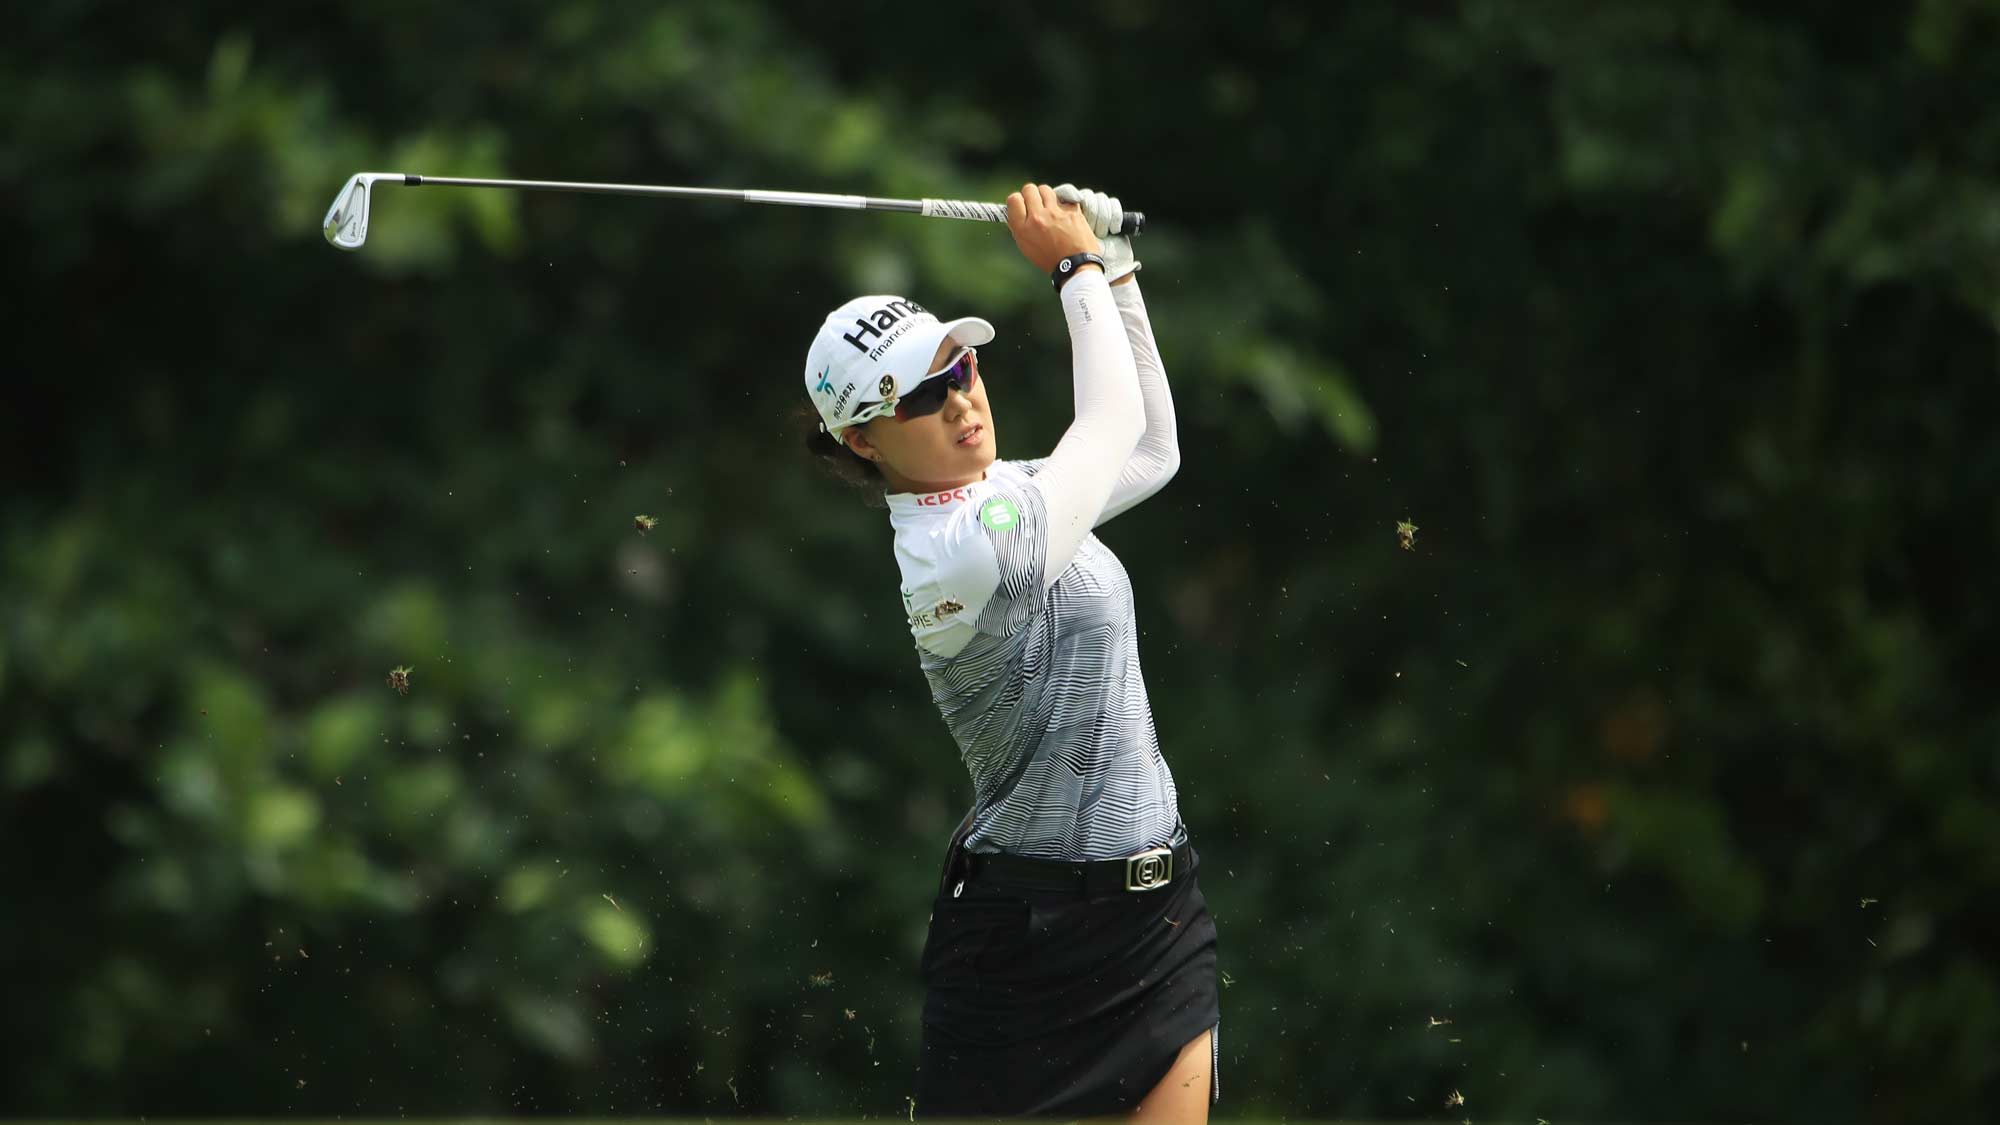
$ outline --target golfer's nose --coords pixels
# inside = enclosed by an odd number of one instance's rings
[[[944,409],[945,414],[948,420],[956,420],[963,417],[966,412],[971,408],[972,402],[967,392],[963,390],[951,389],[947,393]]]

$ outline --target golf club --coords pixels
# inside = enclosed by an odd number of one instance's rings
[[[379,181],[407,186],[441,186],[502,188],[635,196],[729,200],[740,202],[845,209],[904,212],[926,216],[997,222],[1007,221],[1004,204],[934,199],[913,200],[816,193],[574,182],[432,177],[402,173],[364,172],[352,176],[334,200],[323,221],[324,236],[335,247],[348,250],[360,249],[367,236],[372,187]],[[1121,232],[1135,235],[1143,231],[1144,215],[1136,211],[1125,211]]]

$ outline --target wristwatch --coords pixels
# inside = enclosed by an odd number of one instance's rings
[[[1099,255],[1091,252],[1081,252],[1064,258],[1057,263],[1051,274],[1051,284],[1059,292],[1065,282],[1071,279],[1080,266],[1087,263],[1095,264],[1102,271],[1106,270],[1105,260]]]

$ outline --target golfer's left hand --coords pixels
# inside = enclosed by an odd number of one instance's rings
[[[1078,204],[1102,246],[1101,255],[1106,261],[1106,276],[1113,284],[1123,280],[1140,269],[1140,264],[1134,255],[1129,234],[1116,233],[1123,229],[1124,213],[1119,199],[1090,189],[1081,189],[1072,184],[1063,184],[1054,189],[1059,202]]]

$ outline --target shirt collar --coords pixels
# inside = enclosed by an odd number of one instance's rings
[[[994,486],[994,475],[990,468],[985,477],[978,481],[951,489],[922,493],[888,493],[885,498],[892,513],[907,513],[916,514],[947,511],[983,494]]]

